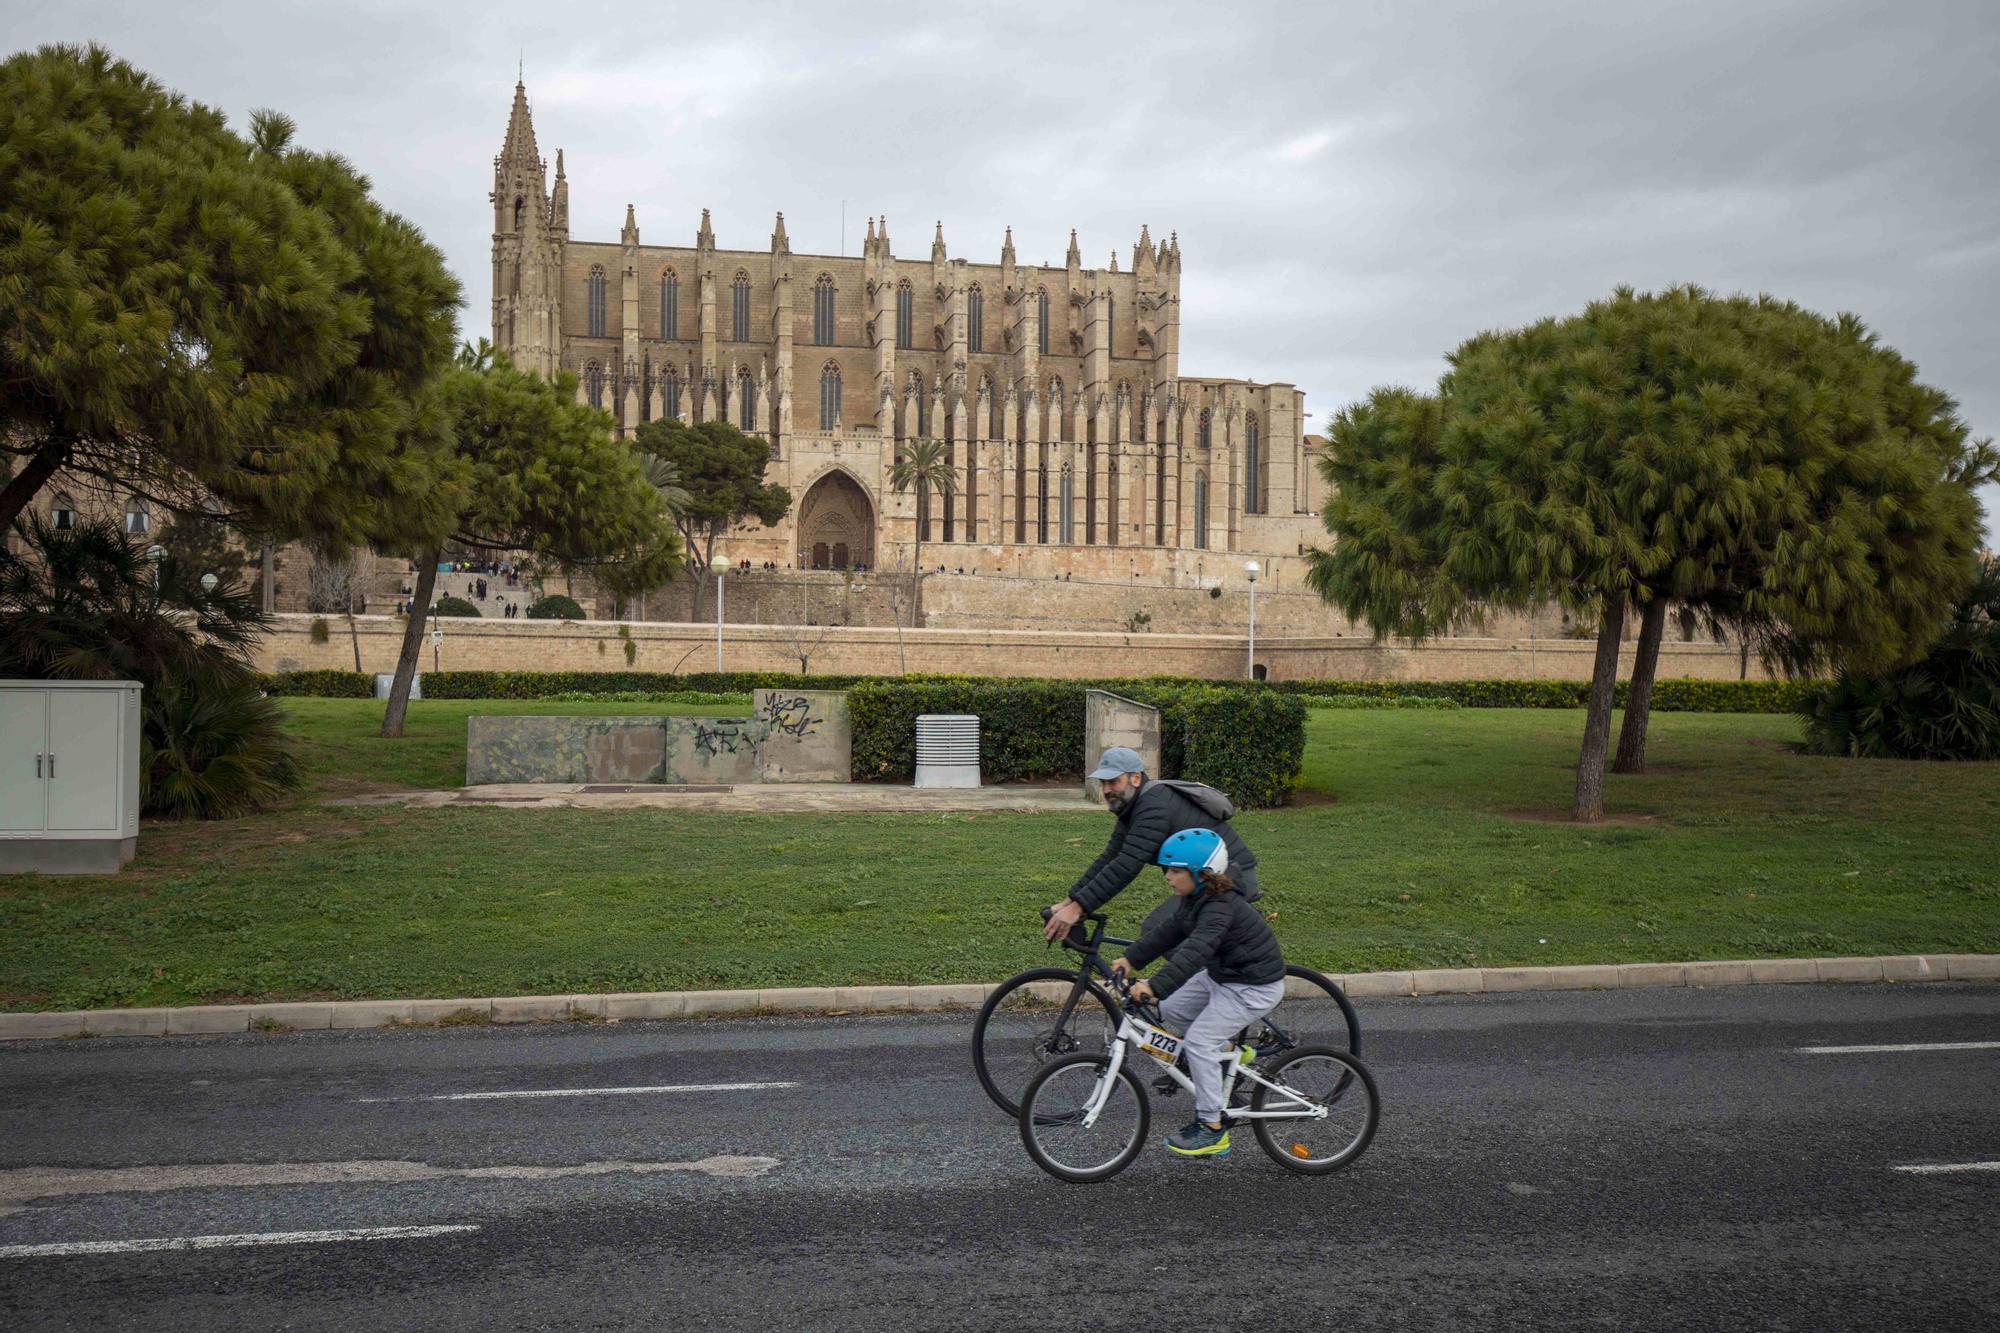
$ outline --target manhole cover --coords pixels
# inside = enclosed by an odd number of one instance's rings
[[[586,785],[580,789],[583,794],[599,794],[670,793],[726,793],[733,790],[732,786],[722,785],[669,784],[644,784],[640,785]]]

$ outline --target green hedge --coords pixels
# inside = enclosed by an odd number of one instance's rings
[[[549,594],[537,600],[529,606],[525,613],[526,618],[535,619],[582,621],[586,619],[583,609],[574,599],[562,594]]]
[[[1475,708],[1582,708],[1587,701],[1588,681],[1515,680],[1417,681],[1302,680],[1273,682],[1273,688],[1291,694],[1388,699],[1409,698],[1442,698]],[[1655,682],[1651,708],[1657,712],[1791,713],[1817,686],[1814,682],[1665,679]],[[1623,706],[1628,686],[1623,680],[1617,685],[1616,701]]]
[[[433,606],[436,615],[443,617],[477,618],[483,615],[471,601],[452,595],[447,595],[437,599]]]
[[[994,783],[1082,777],[1086,693],[1094,682],[1037,680],[914,680],[905,678],[867,681],[847,691],[853,738],[852,775],[860,781],[909,781],[914,777],[916,718],[926,713],[970,713],[979,715],[982,781]],[[1120,692],[1161,709],[1163,776],[1182,777],[1215,785],[1243,806],[1282,805],[1299,783],[1303,757],[1305,706],[1298,698],[1275,691],[1199,683],[1120,682]]]
[[[350,671],[320,669],[257,674],[257,682],[265,694],[272,695],[341,698],[368,698],[373,696],[373,677],[369,674]]]
[[[1464,707],[1456,699],[1438,696],[1416,696],[1382,697],[1363,695],[1329,695],[1313,694],[1293,696],[1300,698],[1306,707],[1315,709],[1356,710],[1454,710]]]

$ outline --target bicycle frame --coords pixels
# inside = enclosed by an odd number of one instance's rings
[[[1224,1118],[1227,1123],[1259,1119],[1325,1119],[1328,1114],[1327,1108],[1314,1103],[1296,1091],[1264,1077],[1254,1068],[1233,1060],[1223,1083]],[[1140,1042],[1139,1030],[1128,1010],[1123,1015],[1111,1048],[1109,1062],[1084,1110],[1083,1126],[1092,1127],[1107,1103],[1127,1053]],[[1239,1078],[1245,1078],[1289,1099],[1290,1109],[1258,1111],[1231,1108],[1228,1104]],[[1195,1091],[1193,1078],[1176,1065],[1171,1066],[1147,1057],[1147,1063],[1156,1066],[1192,1095]]]

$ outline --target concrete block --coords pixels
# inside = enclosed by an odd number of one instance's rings
[[[1950,979],[1955,981],[1978,980],[2000,980],[2000,955],[1980,954],[1957,954],[1942,956],[1933,956],[1932,962],[1944,961]]]
[[[762,689],[753,692],[754,720],[762,729],[757,766],[758,779],[768,782],[814,782],[845,783],[851,781],[852,728],[845,691]]]
[[[407,1000],[342,1001],[334,1006],[330,1026],[335,1029],[355,1029],[380,1027],[392,1023],[407,1023],[412,1021],[414,1002]]]
[[[1879,982],[1885,979],[1883,961],[1879,958],[1833,958],[1816,960],[1820,981],[1849,982]]]
[[[569,1018],[571,1011],[571,996],[557,996],[497,997],[492,1000],[492,1021],[496,1023],[508,1023],[561,1020]]]
[[[1487,991],[1498,989],[1493,982],[1493,971],[1532,972],[1541,974],[1542,984],[1531,982],[1516,989],[1563,990],[1611,989],[1621,987],[1617,965],[1563,965],[1543,968],[1489,970],[1487,974]]]
[[[593,995],[577,995],[569,997],[571,1016],[588,1015],[600,1017],[607,1016],[605,1010],[608,996],[600,994]]]
[[[164,1008],[139,1008],[101,1011],[87,1011],[85,1017],[85,1031],[92,1036],[157,1036],[166,1034],[168,1010]]]
[[[608,1019],[650,1019],[681,1018],[687,1014],[684,992],[668,992],[632,993],[612,994],[605,997],[604,1015]]]
[[[1885,981],[1894,982],[1918,982],[1949,979],[1947,969],[1938,960],[1918,955],[1904,956],[1888,956],[1881,959]]]
[[[193,1006],[172,1008],[167,1011],[167,1032],[171,1035],[184,1035],[241,1032],[247,1031],[252,1005],[228,1005],[224,1006]]]
[[[1749,963],[1751,979],[1754,984],[1770,984],[1815,982],[1821,979],[1816,961],[1809,959],[1783,959],[1779,960],[1753,960]]]
[[[1303,978],[1287,975],[1284,984],[1285,988],[1284,993],[1287,997],[1311,998],[1323,995],[1323,991],[1314,983]],[[1348,989],[1345,977],[1323,973],[1344,991]]]
[[[410,1021],[420,1024],[434,1024],[449,1018],[457,1020],[468,1010],[483,1019],[491,1021],[491,1001],[486,999],[462,999],[431,999],[409,1001]]]
[[[1390,971],[1346,975],[1341,981],[1343,990],[1350,998],[1406,996],[1414,992],[1414,973],[1407,971]]]
[[[978,1009],[983,1003],[993,987],[985,984],[944,984],[940,985],[923,985],[910,987],[912,1007],[919,1010]]]
[[[757,1006],[759,994],[758,990],[715,990],[683,992],[684,1012],[687,1017],[749,1012]]]
[[[904,986],[861,986],[835,989],[836,1008],[874,1010],[907,1009],[912,1007],[911,988]]]
[[[788,988],[769,988],[758,991],[757,1008],[785,1011],[821,1011],[836,1008],[834,989],[829,987],[792,987]]]
[[[250,1023],[253,1027],[261,1020],[273,1021],[297,1030],[324,1030],[332,1027],[333,1002],[307,1002],[303,1003],[270,1003],[251,1006]]]
[[[83,1035],[86,1030],[84,1012],[53,1012],[0,1014],[0,1040],[67,1037]]]
[[[1688,985],[1708,987],[1752,984],[1751,965],[1746,961],[1702,961],[1685,964]]]
[[[1489,992],[1534,991],[1567,988],[1560,983],[1558,974],[1567,969],[1551,967],[1482,968],[1482,990]]]
[[[1618,985],[1623,988],[1645,988],[1689,985],[1686,963],[1660,963],[1656,962],[1618,965]]]
[[[1476,993],[1483,989],[1483,972],[1479,969],[1429,969],[1412,972],[1412,990],[1419,994]]]

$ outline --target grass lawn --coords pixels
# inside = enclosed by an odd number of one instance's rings
[[[402,743],[372,737],[380,706],[366,701],[290,701],[314,794],[273,815],[205,825],[147,824],[138,861],[117,878],[0,877],[0,1008],[38,1009],[272,998],[471,995],[759,985],[992,980],[1045,960],[1033,914],[1060,895],[1106,837],[1109,815],[753,815],[324,806],[320,796],[384,786],[451,786],[461,780],[464,719],[470,712],[644,712],[658,705],[418,702]],[[1326,970],[1922,952],[2000,952],[2000,766],[1818,760],[1788,752],[1797,724],[1785,717],[1662,713],[1654,718],[1651,775],[1609,779],[1608,807],[1629,822],[1584,828],[1562,823],[1583,716],[1580,711],[1316,711],[1310,720],[1305,803],[1242,816],[1288,956]],[[1163,891],[1149,875],[1117,902],[1116,919],[1130,925]]]

